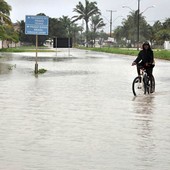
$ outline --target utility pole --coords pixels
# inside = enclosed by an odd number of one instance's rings
[[[110,12],[110,38],[112,34],[112,13],[117,11],[113,10],[107,10],[105,11]]]
[[[139,39],[140,29],[139,24],[140,26],[140,0],[138,0],[138,4],[137,17],[137,50],[139,50]]]

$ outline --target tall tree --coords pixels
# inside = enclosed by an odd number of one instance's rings
[[[70,36],[71,30],[71,23],[72,25],[71,19],[67,16],[63,16],[59,18],[59,20],[61,23],[61,24],[63,27],[65,31],[65,36],[68,37]]]
[[[2,41],[2,48],[3,46],[3,41],[8,38],[9,38],[9,35],[7,34],[9,26],[12,26],[12,24],[11,20],[9,16],[10,16],[10,12],[12,8],[11,7],[6,1],[2,0],[0,0],[0,33],[1,37],[0,37]]]
[[[167,18],[163,24],[163,27],[166,29],[170,29],[170,18]]]
[[[162,45],[163,45],[164,41],[169,41],[170,39],[170,18],[166,19],[164,23],[160,24],[163,26],[161,27],[160,28],[156,33],[155,31],[155,35],[157,42],[157,44]]]
[[[7,24],[11,25],[12,23],[11,24],[11,19],[9,18],[10,14],[10,12],[12,9],[10,5],[5,1],[4,0],[0,0],[0,25]]]
[[[100,17],[100,15],[95,15],[91,17],[91,28],[93,35],[92,33],[94,44],[95,46],[95,42],[97,35],[97,30],[103,27],[104,25],[105,27],[105,23],[103,22],[103,18]]]
[[[65,31],[65,36],[68,37],[72,37],[73,39],[73,44],[75,45],[77,42],[77,36],[79,31],[81,31],[81,27],[78,27],[77,24],[73,23],[69,17],[67,16],[61,16],[63,17],[59,18],[59,20]]]
[[[82,27],[77,25],[78,24],[72,23],[71,25],[70,32],[70,36],[73,37],[73,45],[75,46],[78,42],[78,40],[81,44],[81,34],[80,34],[82,30]]]
[[[83,19],[85,21],[86,27],[86,40],[88,43],[89,38],[88,37],[89,27],[88,25],[90,17],[91,17],[96,14],[100,14],[100,12],[97,6],[97,2],[96,1],[94,2],[89,2],[89,0],[85,0],[85,5],[83,5],[80,1],[73,10],[73,12],[75,12],[78,14],[72,17],[73,18],[73,22]]]
[[[155,45],[156,44],[158,43],[159,44],[158,42],[159,40],[157,33],[164,28],[163,27],[163,26],[161,22],[159,21],[157,21],[153,24],[152,29],[152,43],[153,41]],[[156,43],[156,42],[157,42],[157,43]]]
[[[63,22],[59,20],[61,19],[53,18],[49,18],[49,36],[50,38],[59,37],[66,37],[67,36],[66,33],[64,26],[62,23]]]
[[[113,35],[115,39],[118,44],[121,44],[123,38],[125,37],[124,32],[124,28],[122,26],[118,26],[114,31]]]
[[[166,22],[161,23],[160,21],[156,21],[152,27],[153,33],[153,38],[155,43],[153,44],[158,45],[163,45],[164,41],[169,41],[170,39],[170,18],[169,18],[164,21]]]
[[[120,36],[120,34],[121,32],[121,37],[126,41],[129,43],[130,41],[133,45],[134,44],[137,42],[137,27],[138,15],[137,11],[130,12],[130,15],[127,16],[127,19],[124,19],[122,27],[121,28],[123,29],[116,30],[116,34]],[[143,17],[141,13],[140,16],[140,23],[139,28],[140,42],[147,41],[145,40],[150,40],[151,31],[150,26],[151,25],[148,25],[144,17],[144,15]],[[121,31],[119,34],[117,31]]]

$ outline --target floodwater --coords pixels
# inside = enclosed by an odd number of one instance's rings
[[[145,95],[134,97],[131,88],[132,81],[136,75],[136,68],[131,66],[131,64],[135,57],[102,53],[92,52],[83,50],[71,49],[69,52],[61,50],[61,52],[42,53],[38,53],[39,59],[38,63],[40,68],[48,69],[46,73],[38,76],[34,76],[35,53],[1,53],[0,64],[0,170],[170,170],[170,110],[170,62],[166,61],[156,60],[156,65],[154,72],[156,83],[156,93],[149,95]]]

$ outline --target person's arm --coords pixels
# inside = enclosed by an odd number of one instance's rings
[[[141,50],[138,54],[137,58],[132,62],[132,66],[138,64],[136,63],[140,63],[138,62],[142,59]]]
[[[154,62],[154,54],[152,50],[151,55],[151,59],[153,65]]]
[[[154,64],[154,55],[153,51],[151,51],[150,56],[150,62],[147,64],[152,64],[150,65]]]
[[[152,52],[152,65],[155,66],[155,62],[153,50]]]

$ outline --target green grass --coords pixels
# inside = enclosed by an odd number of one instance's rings
[[[120,54],[128,55],[137,56],[139,51],[135,50],[137,49],[123,48],[111,48],[107,47],[99,48],[91,48],[81,47],[81,49],[86,49],[94,51],[103,52],[109,53]],[[0,52],[36,52],[36,50],[35,46],[21,46],[23,47],[12,48],[8,48],[0,49]],[[154,54],[155,58],[170,60],[170,50],[155,50],[154,48]],[[47,47],[38,47],[38,52],[54,52],[57,50],[52,50]]]
[[[136,50],[123,49],[119,48],[91,48],[91,50],[96,51],[110,53],[120,54],[131,55],[137,55],[138,53],[138,51]]]
[[[81,49],[86,49],[94,51],[103,52],[109,53],[120,54],[128,55],[137,56],[139,52],[140,51],[135,50],[137,49],[119,48],[114,48],[105,47],[101,48],[83,48]],[[154,50],[154,54],[155,58],[164,59],[166,60],[170,60],[170,50]]]
[[[155,57],[161,59],[170,60],[170,50],[156,50],[158,51],[154,51],[154,53]]]
[[[35,46],[21,46],[23,47],[10,48],[6,48],[0,49],[0,52],[36,52],[36,48]],[[54,51],[49,49],[46,47],[38,47],[38,50],[37,51],[40,52],[54,52]]]
[[[43,69],[39,69],[38,72],[38,74],[42,74],[46,72],[48,70],[41,68]]]

